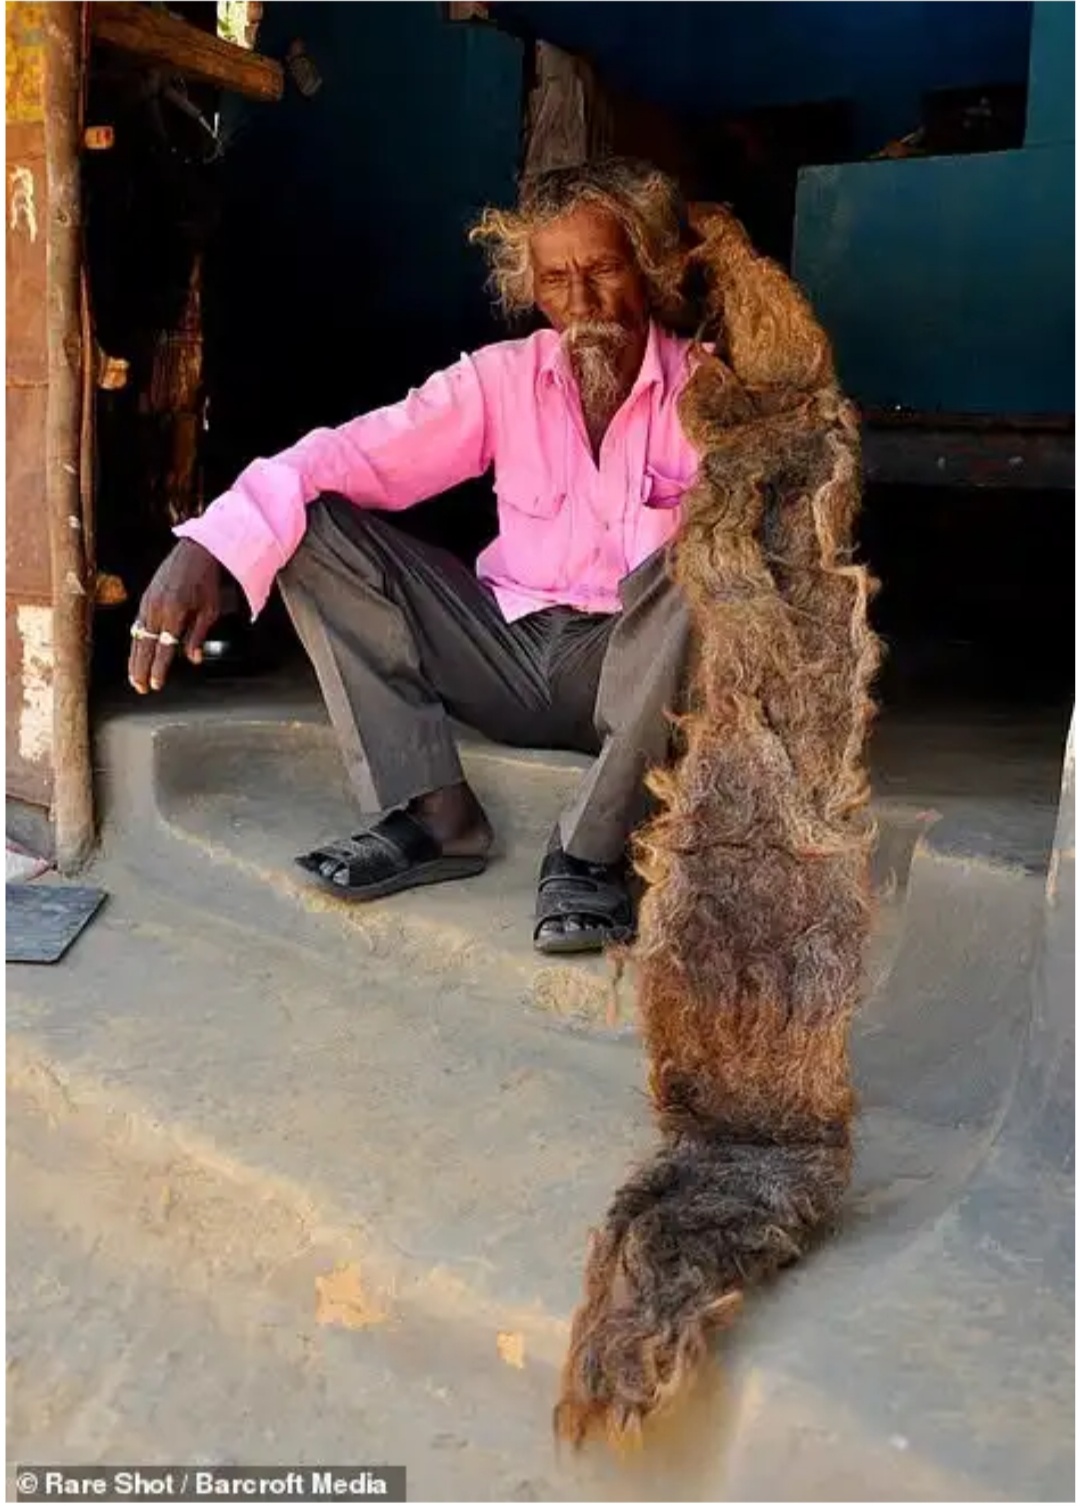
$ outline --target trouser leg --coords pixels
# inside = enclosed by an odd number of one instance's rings
[[[687,667],[690,643],[690,615],[681,592],[667,574],[667,554],[661,550],[624,580],[620,589],[623,610],[613,621],[605,641],[595,706],[595,724],[601,742],[600,753],[559,820],[563,850],[585,861],[603,863],[619,861],[629,838],[647,813],[648,799],[644,777],[651,767],[668,761],[671,749],[671,727],[666,713],[678,707]]]
[[[325,497],[311,505],[304,541],[278,579],[286,605],[312,662],[356,792],[365,811],[382,812],[464,778],[449,719],[452,715],[496,741],[541,746],[553,735],[554,721],[545,665],[543,620],[535,618],[507,625],[492,594],[456,557],[409,537],[376,514],[364,512],[338,497]]]

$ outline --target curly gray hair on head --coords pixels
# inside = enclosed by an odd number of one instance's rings
[[[529,240],[535,228],[560,218],[585,205],[602,207],[621,223],[647,287],[651,310],[662,322],[679,320],[685,312],[680,289],[683,274],[685,211],[678,188],[670,177],[646,163],[614,157],[569,167],[551,169],[522,179],[516,210],[486,209],[468,234],[471,242],[485,248],[490,265],[490,284],[505,314],[512,316],[529,311],[535,302]]]

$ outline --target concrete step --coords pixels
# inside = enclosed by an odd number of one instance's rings
[[[344,974],[342,947],[316,955],[279,923],[251,932],[231,895],[228,918],[189,909],[175,889],[154,897],[142,871],[103,867],[111,905],[80,943],[78,987],[54,969],[10,979],[8,1081],[14,1310],[11,1434],[21,1454],[80,1460],[92,1435],[100,1458],[289,1458],[355,1460],[360,1412],[388,1458],[395,1438],[430,1499],[506,1499],[506,1481],[541,1498],[712,1498],[719,1461],[710,1451],[673,1471],[670,1449],[652,1452],[631,1483],[610,1484],[605,1463],[591,1458],[559,1474],[546,1427],[588,1229],[628,1164],[649,1142],[635,1051],[545,1028],[492,997],[454,986],[432,991],[377,960]],[[886,1113],[863,1160],[860,1196],[871,1201],[932,1178],[938,1144]],[[467,1439],[467,1455],[437,1488],[444,1433]],[[61,1316],[82,1335],[75,1359],[62,1358],[52,1331]],[[328,1323],[327,1282],[338,1280],[343,1320]],[[410,1422],[386,1417],[406,1387]],[[42,1315],[40,1283],[54,1293]]]
[[[550,1406],[548,1378],[531,1357],[502,1359],[493,1334],[457,1312],[438,1324],[367,1304],[355,1264],[339,1264],[350,1243],[315,1225],[300,1226],[294,1208],[265,1188],[247,1205],[230,1171],[161,1142],[156,1158],[148,1144],[108,1164],[78,1114],[45,1124],[35,1096],[17,1092],[9,1100],[8,1168],[17,1199],[8,1214],[8,1431],[12,1456],[61,1463],[407,1463],[411,1500],[553,1500],[615,1495],[604,1460],[560,1468],[538,1423]]]
[[[159,1248],[158,1277],[203,1301],[210,1287],[225,1295],[246,1338],[228,1337],[246,1356],[267,1325],[295,1335],[315,1327],[326,1279],[343,1267],[356,1278],[345,1295],[371,1322],[343,1334],[318,1382],[305,1372],[295,1381],[297,1430],[273,1438],[304,1435],[325,1389],[366,1395],[373,1330],[382,1368],[401,1374],[412,1351],[445,1353],[460,1385],[475,1352],[498,1375],[500,1335],[512,1334],[529,1377],[519,1418],[529,1442],[484,1465],[488,1487],[456,1498],[499,1498],[497,1484],[528,1458],[530,1479],[550,1480],[547,1412],[580,1275],[584,1236],[632,1159],[650,1143],[638,1055],[629,1041],[574,1033],[469,978],[435,979],[376,957],[357,958],[352,934],[242,878],[221,892],[213,914],[195,902],[207,865],[184,866],[104,861],[96,877],[111,891],[111,902],[64,969],[9,971],[9,1107],[24,1136],[25,1154],[9,1171],[9,1214],[17,1227],[40,1216],[97,1250],[103,1208],[116,1223],[115,1251],[150,1238]],[[891,1245],[902,1248],[948,1202],[980,1155],[988,1121],[972,1115],[918,1118],[906,1101],[921,1099],[919,1072],[905,1078],[895,1069],[862,1084],[867,1101],[848,1235],[828,1256],[855,1274],[873,1237],[882,1275]],[[723,1493],[724,1455],[653,1450],[629,1497],[715,1498]],[[791,1371],[794,1356],[780,1352],[763,1373],[749,1323],[724,1346],[742,1412],[749,1375],[760,1391]],[[912,1063],[886,1022],[869,1034],[878,1062]],[[86,1299],[112,1311],[117,1287],[94,1265],[86,1273]],[[599,1498],[602,1484],[573,1475],[558,1488],[574,1499]],[[777,1292],[788,1332],[802,1300],[795,1282]],[[126,1323],[133,1325],[150,1299],[137,1287]],[[281,1419],[270,1388],[257,1417]],[[26,1345],[40,1350],[40,1329],[28,1318]],[[30,1426],[19,1451],[43,1453]],[[148,1389],[175,1383],[151,1366]],[[350,1439],[342,1421],[337,1459]],[[939,1498],[965,1498],[959,1486]]]
[[[643,1454],[619,1461],[594,1452],[578,1460],[554,1453],[544,1423],[550,1404],[550,1377],[530,1362],[509,1364],[463,1322],[423,1328],[400,1325],[353,1327],[318,1320],[309,1307],[296,1311],[281,1280],[268,1292],[227,1278],[217,1266],[178,1274],[176,1258],[162,1259],[161,1237],[95,1211],[85,1222],[23,1205],[8,1234],[8,1434],[11,1457],[74,1464],[310,1465],[405,1462],[412,1501],[666,1501],[784,1499],[775,1495],[726,1494],[723,1463],[728,1434],[740,1448],[766,1398],[756,1385],[725,1394],[706,1386]],[[772,1447],[817,1433],[845,1443],[828,1449],[829,1469],[817,1479],[797,1460],[798,1499],[864,1501],[867,1481],[903,1478],[889,1500],[971,1500],[970,1482],[950,1476],[915,1454],[900,1455],[894,1438],[870,1439],[835,1409],[825,1412],[821,1391],[805,1387],[767,1396]],[[93,1160],[72,1165],[94,1180]]]
[[[120,718],[106,726],[101,742],[102,768],[125,773],[109,787],[110,830],[114,843],[152,824],[219,864],[248,876],[348,929],[370,955],[393,957],[401,964],[443,976],[490,972],[511,997],[576,1026],[625,1032],[633,1027],[632,988],[619,986],[613,969],[605,960],[543,958],[531,946],[537,870],[550,833],[588,761],[579,755],[504,749],[461,733],[464,767],[495,825],[496,847],[488,871],[474,880],[413,891],[373,905],[350,904],[314,887],[293,862],[294,855],[362,828],[332,733],[315,705],[303,701],[287,718],[277,705],[239,715],[217,710],[178,717],[165,712]],[[908,800],[878,801],[879,838],[874,859],[874,883],[881,900],[874,952],[868,963],[873,992],[889,962],[913,847],[934,814]]]
[[[995,1449],[968,1447],[970,1409],[947,1405],[950,1394],[977,1399],[987,1354],[952,1342],[967,1322],[948,1280],[992,1303],[995,1290],[967,1244],[939,1259],[940,1230],[976,1168],[985,1162],[1014,1087],[1029,1010],[1024,986],[1042,879],[1021,864],[994,864],[935,837],[920,801],[883,822],[877,869],[884,898],[868,1002],[854,1040],[864,1111],[846,1229],[819,1257],[762,1298],[722,1347],[722,1380],[659,1436],[629,1476],[600,1460],[554,1461],[547,1422],[589,1227],[651,1135],[630,1015],[608,1026],[603,965],[560,967],[554,1008],[528,941],[535,857],[574,764],[470,748],[470,771],[501,822],[505,854],[481,880],[362,909],[314,897],[291,876],[289,854],[352,825],[326,732],[303,708],[283,730],[279,714],[213,718],[212,735],[153,707],[103,739],[112,818],[95,874],[111,901],[59,968],[8,968],[9,1190],[15,1329],[9,1453],[85,1460],[89,1436],[114,1463],[138,1445],[153,1458],[376,1460],[405,1449],[416,1492],[430,1499],[802,1499],[801,1481],[820,1499],[991,1499],[1060,1471],[1057,1456],[1031,1463],[1044,1441],[999,1405]],[[895,1354],[904,1310],[932,1312],[935,1344],[913,1386]],[[85,1336],[73,1359],[57,1347],[60,1328]],[[1062,1397],[1042,1389],[1039,1404],[1056,1427]],[[919,1387],[937,1399],[934,1426],[919,1408]],[[1036,1328],[1045,1337],[1060,1317],[1052,1301]],[[950,1345],[972,1363],[949,1369]]]

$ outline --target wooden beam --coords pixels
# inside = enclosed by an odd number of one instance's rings
[[[283,96],[285,72],[278,62],[223,40],[143,3],[123,3],[119,0],[95,0],[89,7],[93,40],[122,51],[145,62],[170,67],[189,78],[260,101],[277,101]]]

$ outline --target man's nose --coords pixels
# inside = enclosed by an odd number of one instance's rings
[[[582,276],[571,277],[568,290],[568,314],[573,322],[595,318],[599,310],[595,289],[590,279]]]

